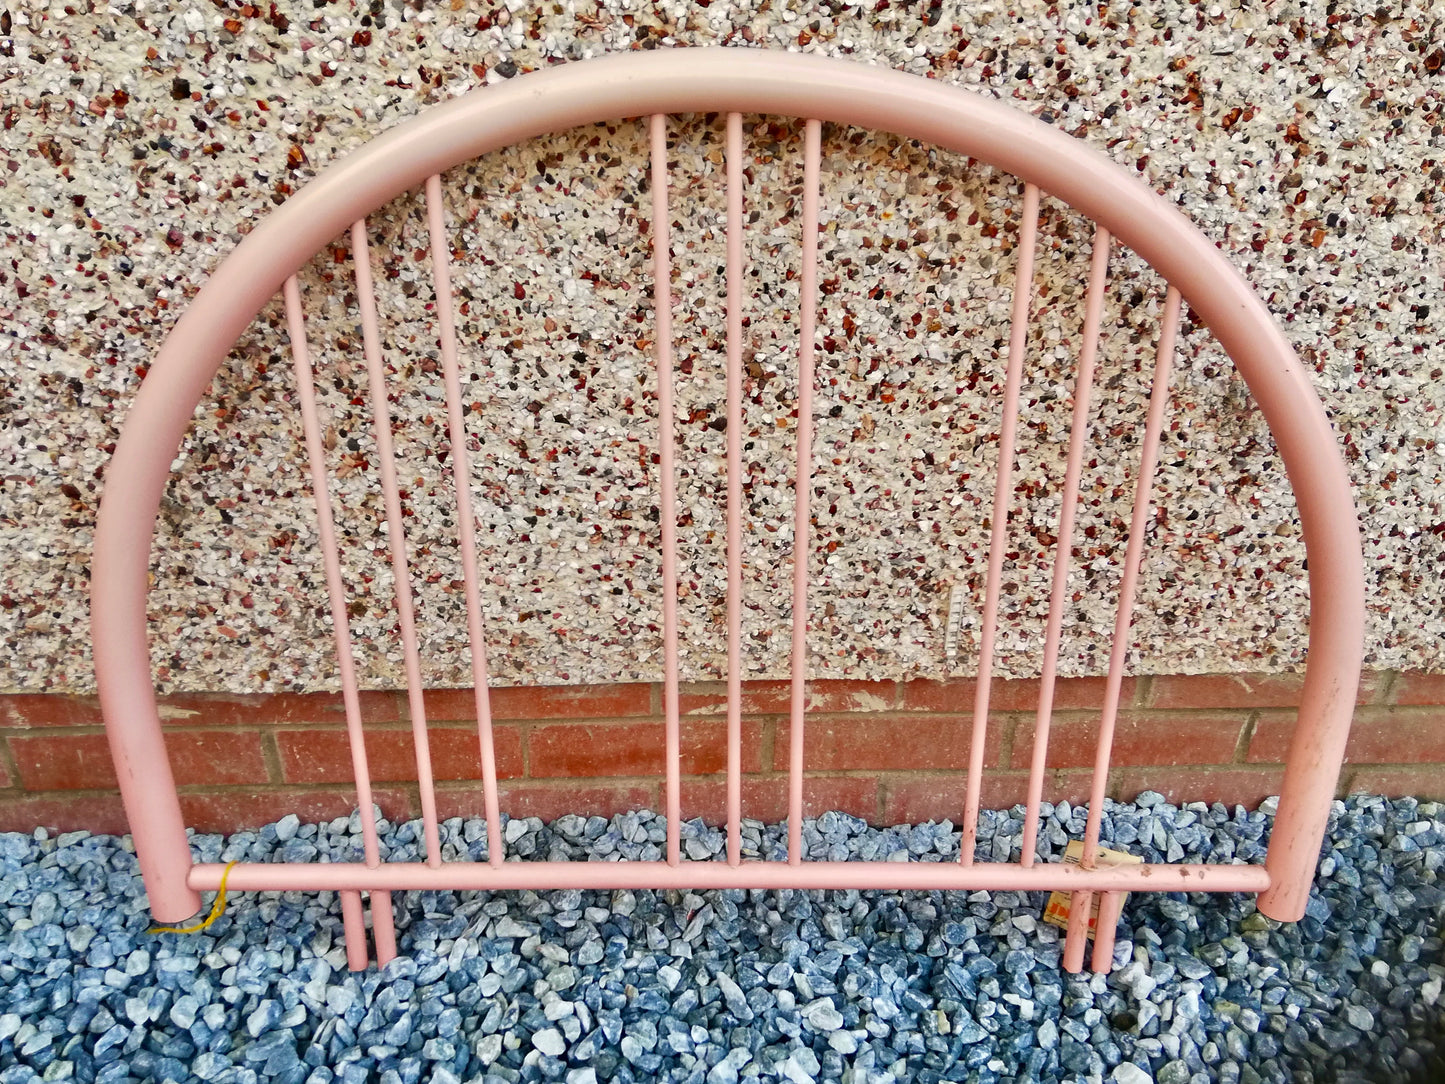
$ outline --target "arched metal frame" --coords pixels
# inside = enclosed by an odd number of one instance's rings
[[[708,48],[633,53],[560,66],[472,92],[392,129],[328,168],[257,226],[213,274],[166,340],[134,402],[109,467],[94,545],[92,599],[94,655],[103,715],[152,910],[161,922],[189,917],[221,879],[222,866],[193,864],[156,707],[147,638],[147,573],[157,511],[181,439],[214,374],[247,326],[279,290],[285,295],[302,410],[314,423],[315,406],[295,273],[325,245],[350,227],[387,504],[396,504],[384,381],[366,251],[365,217],[418,185],[427,188],[443,367],[454,386],[457,363],[438,175],[450,167],[529,138],[620,117],[651,117],[654,213],[660,415],[666,433],[672,427],[665,116],[691,112],[728,113],[729,410],[740,412],[741,113],[806,117],[798,478],[809,476],[820,121],[883,130],[976,158],[1025,182],[1024,215],[1003,421],[981,668],[959,864],[800,862],[804,621],[794,628],[789,862],[742,862],[738,853],[739,727],[737,446],[729,454],[729,862],[678,861],[676,620],[672,525],[664,513],[668,861],[653,863],[502,863],[483,652],[472,653],[491,845],[489,863],[440,864],[400,514],[388,513],[403,635],[406,639],[428,859],[424,864],[379,862],[343,610],[337,611],[338,572],[328,567],[360,799],[367,822],[364,863],[325,865],[242,864],[231,871],[228,886],[235,890],[336,889],[341,893],[353,966],[365,966],[360,891],[371,892],[378,959],[394,954],[388,893],[403,888],[739,887],[1065,890],[1075,894],[1064,965],[1080,969],[1091,894],[1102,893],[1094,967],[1106,970],[1123,891],[1251,891],[1267,916],[1296,921],[1304,913],[1350,724],[1361,663],[1364,614],[1362,561],[1354,504],[1338,444],[1308,378],[1266,308],[1210,240],[1137,178],[1079,141],[1007,105],[939,82],[843,60],[763,51]],[[1029,806],[1029,826],[1036,826],[1060,611],[1084,423],[1111,236],[1135,251],[1170,283],[1120,599],[1132,599],[1180,309],[1185,301],[1235,362],[1271,428],[1297,501],[1309,563],[1311,614],[1308,667],[1266,864],[1091,868],[1130,614],[1121,600],[1101,731],[1083,868],[1035,864],[1028,829],[1022,863],[973,863],[992,639],[1018,391],[1027,325],[1034,228],[1040,191],[1069,204],[1098,224],[1060,535]],[[319,435],[306,432],[324,547],[335,557]],[[459,484],[462,561],[476,561],[466,484]],[[672,441],[660,440],[663,507],[673,508]],[[797,553],[806,553],[806,485],[799,485]],[[795,575],[794,613],[807,613],[805,572]],[[453,448],[463,447],[460,407],[448,411]],[[480,613],[473,593],[468,605],[473,643],[480,648]],[[729,417],[730,444],[740,431],[740,417]]]

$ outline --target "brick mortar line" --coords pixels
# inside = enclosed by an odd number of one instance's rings
[[[769,765],[774,763],[777,746],[778,730],[777,720],[768,719],[762,721],[762,735],[759,752],[761,765]],[[806,728],[805,732],[805,768],[804,773],[806,777]]]
[[[183,723],[179,724],[163,724],[162,735],[190,734],[265,733],[292,728],[292,724],[272,724],[260,723],[207,725]],[[107,733],[103,726],[87,724],[71,726],[51,725],[0,729],[0,734],[10,738],[103,736]],[[338,726],[328,726],[327,729],[345,730],[345,723]]]
[[[805,713],[805,720],[840,721],[903,717],[912,719],[943,718],[961,718],[971,725],[972,707],[966,707],[956,710],[885,709],[862,711],[834,710],[812,710]],[[788,723],[791,717],[789,711],[771,712],[743,712],[743,719]],[[1015,715],[1028,714],[1032,718],[1033,708],[990,708],[989,718],[1002,718]],[[680,723],[727,721],[725,714],[681,715]],[[1092,709],[1064,709],[1053,714],[1086,713]],[[583,722],[583,720],[568,720],[565,722]]]
[[[1342,795],[1347,795],[1351,793],[1358,770],[1345,764],[1342,769],[1336,785],[1335,795],[1337,799]]]
[[[883,708],[875,710],[809,710],[805,712],[806,718],[864,718],[882,716],[925,714],[948,715],[968,714],[961,711],[928,712],[924,713]],[[678,721],[682,724],[693,722],[727,721],[726,707],[719,711],[699,712],[680,712]],[[785,708],[775,711],[742,711],[743,719],[786,721],[791,718],[791,708]],[[665,722],[665,717],[607,717],[601,721],[646,721]],[[540,722],[559,723],[578,723],[598,721],[589,719],[572,718],[541,719]]]
[[[1236,740],[1232,763],[1243,764],[1248,763],[1248,753],[1256,731],[1259,718],[1259,712],[1251,712],[1246,719]]]
[[[493,726],[588,725],[630,725],[647,724],[664,725],[666,719],[661,715],[621,715],[538,717],[499,718],[494,715],[492,720]],[[427,725],[447,726],[453,728],[470,726],[475,729],[478,724],[477,718],[427,718]],[[398,720],[363,724],[367,726],[401,726],[409,729],[411,722],[409,712],[403,712]],[[689,716],[680,716],[682,722],[688,721]],[[289,726],[301,724],[283,724]]]
[[[561,787],[570,786],[643,786],[661,784],[665,779],[660,775],[628,775],[624,776],[569,776],[518,778],[497,781],[499,788],[524,784],[543,784]],[[341,783],[227,784],[186,784],[177,786],[177,792],[183,795],[204,791],[235,793],[254,792],[259,788],[288,791],[354,789],[354,783]],[[876,778],[881,772],[867,769],[849,769],[805,774],[805,778],[831,779],[838,778]],[[469,790],[481,794],[480,780],[438,780],[435,785],[436,790]],[[744,773],[744,780],[785,781],[788,777],[786,770],[762,773]],[[75,795],[90,794],[115,794],[119,791],[88,788],[84,790],[62,790],[25,792]],[[726,782],[726,773],[681,776],[682,782]],[[380,782],[372,780],[373,788],[398,790],[405,788],[418,789],[415,781]]]
[[[343,721],[328,720],[324,722],[298,724],[292,723],[271,725],[261,724],[266,730],[281,733],[292,732],[299,729],[321,730],[329,732],[346,732],[349,726]],[[479,733],[477,720],[438,720],[428,719],[426,725],[428,731],[465,731],[474,734]],[[362,723],[363,732],[397,732],[412,733],[412,727],[409,720]],[[493,728],[520,727],[528,724],[519,720],[493,720]],[[218,727],[205,727],[210,731]]]
[[[878,711],[811,711],[806,714],[804,722],[837,723],[904,717],[911,719],[947,718],[971,719],[970,711],[898,711],[887,709]],[[609,717],[596,719],[497,720],[495,726],[607,726],[650,725],[665,726],[665,719],[641,717]],[[774,726],[791,723],[790,712],[743,712],[742,721]],[[726,714],[684,715],[679,718],[680,726],[703,723],[726,724]],[[1000,709],[989,712],[992,718],[1002,721],[1009,717],[1028,713],[1026,709]],[[375,729],[406,729],[409,723],[366,724]],[[1055,712],[1056,716],[1089,714],[1088,708]],[[344,724],[332,722],[327,724],[327,729],[344,729]],[[448,721],[449,728],[454,729],[467,724]],[[62,728],[50,727],[46,731],[53,732]],[[319,724],[306,724],[315,729]],[[1216,709],[1217,713],[1231,709]],[[285,724],[289,729],[297,724]]]
[[[220,793],[233,794],[277,792],[287,793],[347,791],[355,795],[355,783],[289,783],[259,784],[211,783],[177,785],[176,790],[181,797],[209,793]],[[379,782],[372,780],[372,789],[400,791],[409,788],[416,790],[416,782]],[[79,791],[45,792],[75,794]],[[100,792],[103,793],[118,793],[118,791]]]
[[[1445,768],[1445,761],[1436,761],[1386,762],[1356,762],[1352,761],[1342,765],[1342,771],[1358,771],[1368,769],[1389,769],[1393,770],[1404,769],[1440,769]]]
[[[804,778],[874,778],[885,772],[907,774],[929,772],[933,769],[887,769],[848,768],[804,771]],[[550,776],[526,777],[525,781],[532,782],[567,783],[571,782],[582,783],[597,781],[647,781],[665,783],[665,773],[652,775],[578,776]],[[788,780],[789,772],[785,769],[766,769],[761,771],[741,773],[744,781],[767,780]],[[681,782],[726,782],[727,775],[726,770],[712,773],[684,774],[680,776]],[[455,780],[447,782],[458,785],[474,782],[469,780]],[[523,781],[522,777],[505,782],[513,783]],[[949,772],[955,769],[942,769]]]
[[[275,784],[284,781],[284,775],[278,749],[273,731],[266,731],[261,733],[260,744],[262,757],[271,783]]]
[[[300,726],[287,725],[271,727],[265,725],[241,727],[190,727],[191,733],[224,733],[245,730],[256,730],[264,734],[295,734],[302,730],[318,730],[325,734],[345,734],[349,730],[346,723],[307,723]],[[474,720],[469,723],[438,723],[426,719],[426,733],[469,734],[477,738],[477,724]],[[412,723],[362,723],[361,734],[412,734]],[[526,723],[512,723],[492,723],[493,732],[537,725]],[[175,728],[167,728],[166,733],[179,733]],[[583,723],[578,726],[598,726],[593,723]]]
[[[18,786],[0,792],[0,798],[11,799],[46,797],[83,799],[90,798],[119,798],[119,789],[88,788],[72,790],[53,790],[31,791]]]
[[[182,797],[210,793],[246,794],[277,792],[283,793],[350,791],[354,793],[354,783],[256,783],[248,784],[226,783],[177,784],[176,793]],[[105,797],[119,797],[119,788],[87,787],[72,789],[26,790],[17,788],[0,792],[0,797],[28,797],[49,796],[82,798]],[[373,783],[373,788],[396,791],[416,787],[416,783]]]
[[[1132,706],[1139,707],[1149,703],[1152,698],[1154,681],[1154,675],[1137,675],[1135,679],[1135,694]]]
[[[1196,763],[1169,765],[1126,764],[1112,765],[1111,768],[1123,771],[1154,772],[1214,770],[1224,770],[1231,771],[1238,770],[1266,772],[1283,770],[1285,764],[1278,762],[1267,762],[1239,763],[1229,761],[1220,763]]]
[[[1186,708],[1160,708],[1121,704],[1118,710],[1120,715],[1129,715],[1155,717],[1170,717],[1177,715],[1225,714],[1261,710],[1242,706]],[[932,716],[971,716],[971,709],[950,710],[924,709],[901,709],[887,712],[819,713],[833,715],[871,716],[875,715],[904,716],[912,718],[926,718]],[[1088,707],[1051,708],[1050,719],[1090,716],[1096,717],[1103,711],[1101,705]],[[1026,716],[1032,720],[1037,714],[1037,707],[1015,707],[1003,708],[991,706],[988,713],[992,716]],[[1298,710],[1287,706],[1271,710]]]
[[[879,769],[871,773],[882,776],[907,778],[914,777],[939,778],[966,778],[969,770],[965,768],[911,769],[899,769],[895,768]],[[1026,778],[1032,773],[1030,768],[986,768],[984,779],[997,774],[1012,778]],[[1082,766],[1063,768],[1045,768],[1045,777],[1059,773],[1092,773],[1092,766]],[[1136,767],[1131,764],[1123,767]]]
[[[1407,720],[1423,718],[1438,718],[1445,705],[1434,705],[1365,704],[1356,707],[1355,718],[1375,719],[1402,718]],[[1259,711],[1281,712],[1293,709],[1284,709],[1264,708]]]
[[[499,782],[499,790],[509,787],[524,786],[528,787],[541,786],[548,788],[565,789],[569,787],[634,788],[659,788],[662,782],[659,777],[585,777],[516,779]],[[437,793],[474,793],[481,797],[481,791],[467,781],[446,781],[437,783],[435,787]],[[684,776],[683,781],[695,778],[709,778]]]
[[[1007,714],[1001,721],[1001,731],[999,739],[999,759],[1002,764],[1011,764],[1014,743],[1016,738],[1020,719],[1018,714]]]
[[[1116,771],[1134,771],[1163,774],[1174,771],[1225,770],[1239,769],[1264,772],[1281,770],[1284,765],[1270,762],[1238,764],[1233,762],[1217,763],[1196,763],[1172,765],[1110,764],[1111,775]],[[966,779],[968,769],[881,769],[869,772],[859,769],[857,773],[888,777],[895,781],[900,778]],[[996,775],[1006,778],[1027,779],[1030,774],[1030,768],[987,769],[985,776]],[[1045,768],[1045,779],[1058,774],[1093,774],[1092,766],[1069,767]],[[1366,767],[1389,766],[1371,764]],[[1424,765],[1431,768],[1438,765]]]
[[[6,741],[0,739],[0,762],[4,767],[9,781],[8,785],[0,789],[0,797],[14,793],[24,793],[17,763]]]

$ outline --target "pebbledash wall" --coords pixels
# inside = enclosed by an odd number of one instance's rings
[[[171,752],[187,822],[203,832],[253,827],[294,812],[307,821],[345,816],[355,806],[347,739],[335,697],[315,694],[225,695],[177,694],[164,702]],[[870,682],[826,680],[810,688],[805,813],[840,809],[882,824],[960,818],[974,693],[971,681]],[[1149,789],[1175,802],[1206,801],[1253,806],[1278,790],[1300,682],[1294,675],[1147,676],[1125,683],[1109,795],[1126,801]],[[604,814],[659,806],[663,751],[659,685],[637,684],[500,689],[494,695],[496,753],[503,810],[550,820],[569,811]],[[124,819],[96,706],[90,698],[40,694],[0,697],[0,832],[47,828],[124,832]],[[1366,674],[1338,791],[1445,798],[1445,678],[1417,673]],[[745,687],[743,815],[773,822],[786,816],[787,687],[785,682],[758,682]],[[725,820],[725,693],[716,683],[682,690],[682,815],[720,823]],[[445,689],[426,697],[440,817],[482,817],[476,730],[471,719],[471,692]],[[1000,680],[993,688],[983,799],[986,808],[1006,808],[1024,800],[1037,682]],[[412,740],[403,694],[373,691],[362,696],[376,800],[393,821],[419,816]],[[1103,681],[1065,678],[1057,687],[1047,798],[1086,801],[1092,778],[1093,739]]]
[[[572,0],[554,4],[144,3],[26,0],[0,22],[0,808],[0,827],[121,827],[85,638],[89,546],[108,455],[148,362],[199,284],[258,218],[351,148],[432,104],[530,70],[616,50],[720,44],[811,51],[891,66],[1007,100],[1093,145],[1180,205],[1253,282],[1300,353],[1338,430],[1358,493],[1368,581],[1367,677],[1341,789],[1440,795],[1445,788],[1445,315],[1444,311],[1445,30],[1430,4],[1243,2],[1131,5]],[[519,814],[656,804],[661,742],[653,441],[646,136],[631,122],[541,140],[447,175],[471,402],[484,590],[506,808]],[[986,537],[1018,197],[1005,178],[894,139],[825,127],[820,392],[811,657],[810,801],[888,820],[958,815]],[[295,398],[273,307],[218,375],[163,505],[154,562],[153,655],[188,815],[199,828],[346,812],[351,792]],[[1275,790],[1308,627],[1302,545],[1269,432],[1205,330],[1186,319],[1130,657],[1131,682],[1109,790],[1249,802]],[[749,303],[747,611],[749,816],[781,813],[787,643],[794,365],[797,128],[749,117]],[[1074,364],[1090,231],[1046,199],[1001,626],[986,798],[1019,799]],[[719,153],[716,117],[672,124],[680,462],[682,502],[684,678],[721,677],[721,500],[711,466],[721,449]],[[1054,798],[1084,793],[1156,319],[1158,287],[1121,255],[1106,316],[1061,672],[1069,678],[1052,748]],[[418,207],[405,199],[373,220],[429,685],[443,690],[469,681],[447,488]],[[348,275],[345,239],[304,273],[362,679],[371,690],[402,686],[372,447],[351,311],[319,296]],[[414,814],[404,694],[368,692],[368,747],[388,815]],[[718,814],[723,746],[718,694],[692,685],[685,738],[688,813]],[[449,812],[476,811],[469,697],[432,693],[433,746]]]

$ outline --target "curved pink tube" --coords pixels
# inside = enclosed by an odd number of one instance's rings
[[[1263,303],[1210,239],[1131,173],[1075,139],[1006,105],[933,80],[831,58],[740,49],[680,49],[627,54],[551,68],[465,95],[398,126],[332,166],[253,230],[208,281],[167,339],[135,401],[108,471],[92,563],[93,645],[102,709],[153,912],[162,922],[184,918],[200,905],[186,877],[191,861],[154,701],[146,632],[147,561],[158,507],[176,450],[209,382],[241,333],[290,275],[353,223],[452,165],[541,134],[620,117],[676,112],[767,112],[888,131],[980,159],[1075,207],[1141,256],[1175,286],[1235,362],[1270,426],[1298,502],[1312,583],[1309,667],[1269,854],[1260,909],[1279,920],[1302,916],[1347,737],[1362,655],[1364,596],[1360,544],[1349,480],[1332,429],[1302,367]],[[691,883],[691,866],[673,870],[674,883]]]

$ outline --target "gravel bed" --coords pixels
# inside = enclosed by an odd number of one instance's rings
[[[205,933],[152,935],[130,839],[75,833],[0,836],[0,1084],[69,1080],[431,1084],[664,1080],[724,1084],[755,1078],[788,1081],[1111,1081],[1117,1084],[1285,1081],[1437,1080],[1445,1076],[1440,867],[1445,861],[1445,806],[1358,796],[1337,804],[1308,917],[1284,926],[1256,913],[1253,896],[1136,895],[1124,909],[1112,975],[1070,977],[1060,970],[1061,932],[1040,922],[1040,893],[718,892],[396,893],[400,957],[380,971],[348,973],[334,893],[240,894]],[[1259,860],[1273,809],[1171,804],[1147,793],[1134,804],[1109,804],[1103,837],[1150,860]],[[506,823],[511,853],[526,858],[607,860],[659,858],[663,818],[644,814]],[[810,857],[945,861],[957,853],[959,834],[948,824],[879,829],[831,812],[804,825]],[[288,817],[257,832],[193,838],[202,860],[350,860],[359,854],[359,817],[315,825]],[[1023,817],[1020,809],[984,815],[980,839],[985,857],[1016,856]],[[1046,805],[1040,848],[1053,857],[1083,828],[1083,809]],[[448,857],[485,856],[483,824],[453,820],[443,826]],[[744,847],[755,856],[782,858],[785,829],[747,821]],[[419,824],[381,824],[389,859],[415,859]],[[696,821],[682,827],[692,857],[717,857],[723,834]]]

